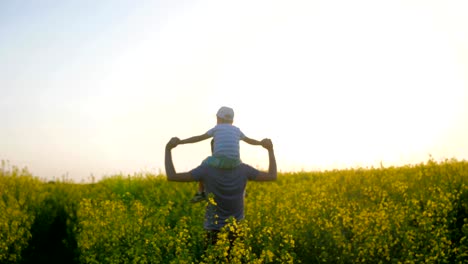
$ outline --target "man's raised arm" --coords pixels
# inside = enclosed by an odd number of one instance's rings
[[[268,172],[265,172],[261,171],[255,180],[258,181],[272,181],[277,179],[277,167],[272,141],[269,139],[264,139],[261,141],[261,145],[268,150],[269,160],[269,167]]]

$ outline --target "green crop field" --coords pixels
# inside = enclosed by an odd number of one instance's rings
[[[230,224],[228,228],[238,232],[238,237],[231,249],[224,231],[216,245],[204,249],[203,232],[204,203],[192,204],[188,202],[196,189],[196,183],[169,183],[163,175],[117,175],[103,179],[96,183],[82,184],[66,180],[47,182],[32,176],[29,171],[2,163],[0,174],[0,263],[303,263],[468,263],[468,162],[453,160],[438,162],[430,160],[425,163],[398,167],[338,170],[317,172],[280,173],[276,182],[249,182],[247,189],[245,221]]]

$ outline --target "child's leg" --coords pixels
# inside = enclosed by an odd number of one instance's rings
[[[204,187],[203,182],[200,181],[198,187],[198,193],[203,193],[204,191]]]
[[[195,195],[191,200],[192,204],[193,203],[199,202],[206,199],[206,196],[204,190],[204,186],[202,182],[199,182],[198,189],[197,193]]]

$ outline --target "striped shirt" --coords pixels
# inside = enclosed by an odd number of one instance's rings
[[[210,136],[214,138],[213,156],[218,157],[225,157],[233,159],[240,159],[240,150],[239,141],[245,138],[245,136],[241,130],[237,127],[230,124],[218,124],[213,128],[206,133]]]

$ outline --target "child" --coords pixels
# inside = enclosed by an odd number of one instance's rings
[[[213,167],[224,169],[233,169],[241,163],[239,149],[239,141],[242,140],[247,143],[253,145],[261,145],[262,142],[246,137],[239,128],[233,125],[234,112],[232,108],[223,106],[218,111],[216,115],[217,117],[217,125],[202,135],[192,137],[179,141],[180,144],[194,143],[213,137],[212,146],[212,154],[202,162]],[[199,182],[198,191],[191,201],[193,203],[201,201],[206,198],[204,191],[203,183]]]

